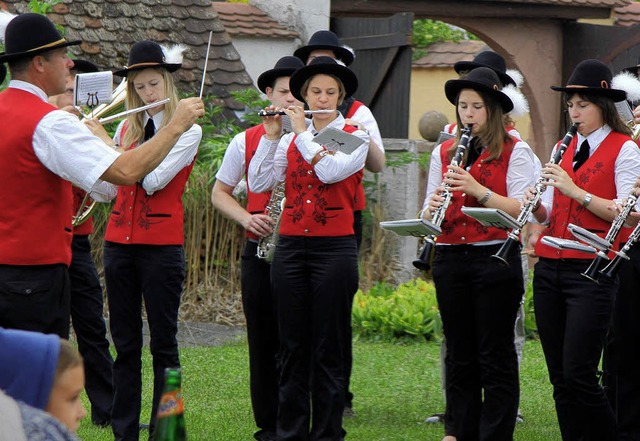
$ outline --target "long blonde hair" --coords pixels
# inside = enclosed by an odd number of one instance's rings
[[[164,105],[164,112],[163,119],[158,130],[166,125],[173,115],[177,106],[179,99],[172,74],[166,69],[158,67],[148,67],[163,76],[165,97],[171,100]],[[127,117],[128,127],[124,137],[121,141],[121,145],[127,147],[134,143],[142,144],[144,137],[144,112],[137,112]],[[131,109],[143,106],[145,104],[133,87],[135,78],[145,69],[130,71],[127,76],[127,88],[126,103],[127,109]]]

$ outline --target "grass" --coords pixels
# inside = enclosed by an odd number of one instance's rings
[[[443,400],[440,388],[439,357],[439,344],[434,342],[426,343],[420,341],[400,344],[361,342],[354,342],[354,371],[352,379],[356,417],[344,420],[345,427],[348,432],[347,441],[440,441],[443,435],[443,425],[424,423],[425,417],[443,411]],[[182,349],[183,381],[188,436],[190,441],[250,441],[254,430],[249,396],[247,351],[244,343],[233,343],[222,347],[190,348]],[[551,441],[560,439],[550,386],[540,344],[536,341],[530,341],[526,344],[521,375],[521,409],[525,422],[517,425],[514,440],[519,441]],[[110,429],[100,429],[92,427],[88,416],[82,423],[78,435],[85,441],[105,441],[113,439]],[[149,419],[151,381],[150,357],[145,352],[143,373],[144,389],[142,422]],[[147,434],[143,432],[140,440],[146,440]],[[88,410],[88,400],[84,399]]]

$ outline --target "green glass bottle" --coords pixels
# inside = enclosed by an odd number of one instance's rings
[[[153,441],[186,441],[186,426],[184,416],[184,408],[182,396],[181,381],[181,368],[165,368],[165,375],[164,390],[158,406],[157,420],[154,433]]]

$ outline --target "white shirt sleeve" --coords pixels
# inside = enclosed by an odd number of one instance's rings
[[[287,162],[286,154],[294,133],[290,133],[283,136],[278,140],[268,140],[264,134],[261,138],[256,151],[249,165],[247,179],[247,183],[250,190],[255,193],[263,192],[274,188],[277,183],[283,181],[286,172]]]
[[[245,173],[246,137],[246,131],[236,134],[229,144],[226,150],[220,167],[216,175],[216,179],[229,186],[234,187],[241,181]]]
[[[434,148],[431,154],[425,199],[423,203],[422,211],[428,208],[428,202],[441,184],[443,178],[441,156],[440,157],[441,143]]]
[[[507,195],[502,195],[522,201],[525,189],[532,185],[536,178],[536,162],[540,162],[528,144],[524,141],[520,141],[515,144],[511,155],[507,172]]]
[[[636,180],[640,175],[640,150],[634,141],[630,140],[624,143],[618,156],[615,162],[615,181],[618,199],[627,198],[630,194]]]
[[[191,128],[182,134],[172,149],[159,165],[151,172],[144,177],[142,181],[142,186],[149,195],[164,188],[183,168],[189,165],[194,161],[202,136],[202,128],[195,123]]]
[[[99,202],[108,202],[112,200],[117,196],[118,190],[118,186],[101,180],[100,180],[94,185],[90,194],[91,198]]]
[[[384,153],[385,151],[382,140],[380,131],[376,120],[371,111],[368,107],[363,104],[358,108],[354,114],[351,119],[360,123],[367,129],[372,140],[376,143],[380,150]]]
[[[327,184],[338,182],[343,180],[362,169],[364,165],[368,151],[369,141],[369,136],[363,131],[357,130],[351,134],[361,138],[363,143],[350,154],[346,154],[338,151],[331,155],[327,155],[315,164],[314,169],[320,181]],[[301,151],[320,151],[324,148],[313,141],[314,138],[311,132],[307,131],[297,136],[295,140],[296,147]]]
[[[33,137],[33,146],[35,154],[47,169],[88,192],[92,191],[93,187],[99,180],[100,176],[110,167],[120,154],[97,137],[92,134],[90,130],[71,113],[60,110],[56,110],[47,114],[37,125]]]

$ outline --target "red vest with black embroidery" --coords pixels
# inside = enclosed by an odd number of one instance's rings
[[[266,132],[263,124],[248,129],[245,133],[245,176],[248,176],[248,170],[250,162],[253,157],[254,156],[261,138]],[[264,213],[270,199],[271,191],[260,193],[251,192],[247,185],[247,203],[246,210],[252,214],[260,214]],[[246,230],[245,231],[245,235],[251,239],[258,240],[258,236]]]
[[[0,264],[13,265],[21,265],[70,264],[72,232],[71,218],[72,204],[72,185],[47,169],[36,156],[32,144],[35,128],[45,115],[57,109],[33,94],[19,89],[11,88],[0,93],[0,118],[4,128],[0,145],[0,176],[4,177],[0,190],[0,199],[3,205],[3,212],[0,217]]]
[[[366,207],[366,196],[364,188],[362,181],[358,187],[355,199],[355,204],[354,211],[363,211]],[[352,118],[353,116],[360,107],[364,105],[361,101],[355,100],[350,107],[345,118]]]
[[[84,200],[87,193],[79,187],[73,186],[73,205],[72,216],[76,216]],[[73,228],[73,235],[75,236],[90,235],[93,231],[93,221],[91,215],[87,220],[81,224]],[[87,199],[87,203],[90,203],[90,199]]]
[[[191,164],[185,167],[162,189],[148,195],[139,182],[130,186],[120,186],[106,229],[105,240],[122,244],[177,245],[183,245],[184,239],[184,211],[182,198],[185,186],[195,162],[195,158]],[[127,128],[126,121],[122,131],[121,138],[126,132]],[[135,143],[126,149],[131,149],[137,147]]]
[[[361,170],[341,181],[331,184],[325,184],[319,180],[313,168],[302,156],[295,145],[295,135],[288,149],[287,158],[288,163],[285,181],[285,193],[286,201],[280,227],[280,234],[292,236],[323,236],[328,237],[353,235],[354,211],[356,191],[362,180],[363,171]],[[355,131],[355,127],[346,124],[342,129],[350,134]]]
[[[561,161],[560,167],[566,171],[574,182],[581,188],[590,193],[606,199],[613,199],[617,197],[617,192],[615,184],[615,162],[623,144],[632,138],[616,132],[611,132],[596,150],[578,170],[574,173],[572,162],[578,141],[576,136],[565,152],[563,157],[569,159]],[[541,243],[542,237],[549,236],[575,240],[573,235],[566,227],[571,223],[586,229],[604,238],[612,223],[604,220],[592,213],[578,202],[564,195],[554,188],[553,203],[548,226],[541,234],[535,248],[536,256],[556,259],[561,258],[593,259],[594,255],[571,250],[560,250]],[[613,245],[613,249],[619,249],[620,234]]]
[[[437,243],[456,244],[464,244],[495,240],[504,240],[507,236],[507,231],[501,229],[484,226],[474,219],[461,212],[462,206],[473,207],[480,206],[476,198],[457,191],[453,193],[451,202],[441,226],[443,232],[437,239]],[[487,150],[483,151],[472,166],[469,172],[477,182],[490,189],[495,193],[503,196],[507,195],[507,172],[511,155],[513,150],[513,145],[516,141],[510,137],[511,141],[504,143],[502,154],[494,160],[486,161],[489,155]],[[449,139],[443,143],[440,152],[443,174],[448,171],[447,167],[451,161],[446,151],[457,148],[456,139]]]

